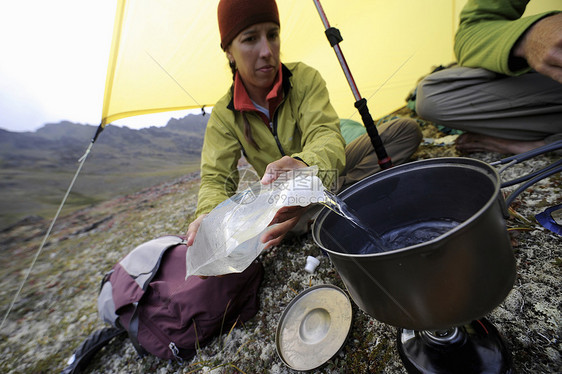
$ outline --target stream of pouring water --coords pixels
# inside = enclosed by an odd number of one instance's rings
[[[367,236],[369,240],[374,247],[372,252],[381,252],[385,251],[386,246],[379,234],[370,227],[362,223],[357,215],[345,202],[332,192],[326,190],[324,191],[326,199],[322,204],[342,217],[346,219],[346,221],[350,223],[357,228],[363,231]]]
[[[423,220],[420,222],[410,223],[379,235],[371,226],[364,224],[353,209],[349,207],[346,203],[332,192],[324,190],[326,200],[322,204],[343,218],[352,225],[365,233],[368,239],[368,243],[363,244],[360,248],[346,248],[354,253],[359,254],[379,253],[387,251],[406,247],[429,241],[442,235],[459,225],[460,222],[445,218]]]

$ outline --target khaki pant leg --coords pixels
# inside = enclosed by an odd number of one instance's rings
[[[422,133],[417,122],[411,119],[401,118],[386,123],[378,127],[379,134],[387,152],[394,165],[399,165],[409,160],[412,155],[417,149],[422,139]],[[343,173],[338,180],[338,191],[343,189],[381,170],[378,159],[368,134],[364,134],[346,146],[346,166]]]
[[[534,72],[512,77],[499,74],[480,68],[455,67],[438,71],[425,77],[417,87],[416,112],[425,119],[450,128],[506,139],[526,141],[545,140],[554,137],[558,140],[562,134],[562,85],[547,76]]]

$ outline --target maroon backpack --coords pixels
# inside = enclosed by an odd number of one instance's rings
[[[196,276],[186,277],[186,252],[188,248],[180,236],[164,236],[145,243],[137,247],[118,263],[104,277],[98,299],[98,310],[101,318],[113,326],[105,332],[101,330],[91,335],[89,344],[83,343],[68,362],[69,366],[63,373],[74,373],[105,344],[120,332],[126,331],[140,356],[149,353],[164,359],[175,359],[179,361],[193,357],[198,346],[202,346],[222,331],[226,332],[230,330],[234,323],[247,321],[258,312],[258,289],[263,277],[263,267],[260,262],[254,261],[244,272],[203,279]]]

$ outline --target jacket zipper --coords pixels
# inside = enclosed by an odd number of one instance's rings
[[[270,127],[272,128],[272,132],[275,140],[277,144],[279,150],[282,156],[285,156],[286,154],[284,150],[278,137],[277,131],[277,127],[278,121],[277,123],[278,115],[278,111],[276,108],[273,118],[273,122],[270,122]],[[279,104],[282,105],[282,104],[283,103]]]

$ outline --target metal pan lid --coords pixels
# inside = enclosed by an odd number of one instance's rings
[[[309,288],[297,295],[289,304],[282,314],[277,328],[276,339],[276,347],[279,356],[287,366],[294,370],[305,371],[316,369],[332,358],[342,347],[349,333],[352,317],[352,308],[350,300],[346,293],[338,287],[331,285],[318,285]]]

